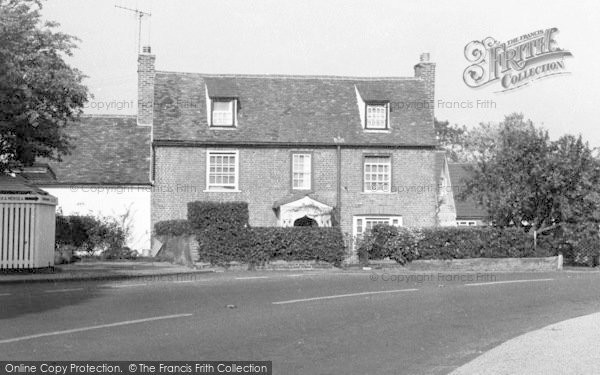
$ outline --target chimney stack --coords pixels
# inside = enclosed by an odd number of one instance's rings
[[[435,89],[435,63],[429,61],[430,59],[430,53],[422,53],[420,57],[420,62],[414,66],[415,74],[415,78],[419,78],[423,80],[425,84],[425,89],[428,103],[432,113],[432,117],[434,114],[434,109],[435,101],[434,103]]]
[[[152,126],[153,120],[154,81],[155,75],[155,55],[151,54],[151,46],[143,46],[142,51],[138,57],[138,106],[137,121],[138,125],[148,126]]]

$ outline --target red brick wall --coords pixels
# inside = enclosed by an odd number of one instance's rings
[[[250,211],[250,224],[254,226],[277,226],[277,219],[272,208],[274,201],[293,195],[290,186],[290,160],[292,151],[313,151],[313,198],[332,206],[336,205],[337,156],[335,148],[300,149],[280,148],[239,148],[239,187],[242,192],[206,192],[206,147],[156,147],[155,184],[152,195],[152,225],[160,220],[187,218],[187,202],[198,200],[231,201],[248,201]],[[435,226],[436,199],[434,186],[437,182],[434,173],[434,150],[416,149],[342,149],[342,198],[341,225],[344,232],[352,233],[352,216],[359,214],[376,214],[401,215],[405,226]],[[392,184],[395,192],[388,194],[371,194],[363,192],[363,154],[392,154]]]

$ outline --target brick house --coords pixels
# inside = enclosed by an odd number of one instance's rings
[[[357,236],[376,223],[410,226],[433,226],[438,224],[437,186],[439,175],[433,112],[435,66],[424,53],[410,77],[367,78],[363,77],[254,75],[222,75],[155,71],[155,57],[146,46],[138,61],[138,125],[152,125],[151,206],[151,224],[164,220],[186,218],[188,201],[248,201],[251,226],[339,225],[345,234]]]

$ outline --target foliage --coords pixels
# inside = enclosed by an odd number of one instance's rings
[[[438,119],[434,119],[434,126],[438,143],[442,148],[446,150],[446,154],[449,160],[455,162],[461,161],[462,154],[464,153],[464,140],[467,130],[465,126],[460,127],[457,125],[452,125],[447,121],[439,121]]]
[[[192,228],[196,230],[202,230],[208,228],[218,228],[222,229],[237,228],[248,226],[249,216],[248,206],[247,202],[221,202],[197,201],[188,203],[188,220]]]
[[[181,235],[192,234],[193,232],[190,225],[188,220],[184,219],[179,220],[169,220],[157,222],[155,225],[155,234],[159,236],[177,236]]]
[[[556,255],[560,248],[558,242],[547,236],[539,239],[537,249],[534,248],[533,237],[520,228],[480,227],[463,228],[457,227],[438,227],[418,229],[410,228],[397,228],[384,225],[377,225],[366,235],[360,245],[360,251],[367,254],[370,259],[379,259],[390,258],[402,264],[418,259],[456,259],[471,258],[540,257]]]
[[[279,227],[261,227],[257,228],[241,228],[237,230],[226,230],[217,228],[205,229],[197,237],[199,248],[200,260],[214,264],[225,265],[231,262],[241,262],[253,265],[260,264],[275,260],[295,261],[306,260],[312,260],[328,262],[335,264],[340,264],[345,255],[342,233],[338,228],[298,227],[283,228]]]
[[[522,114],[514,114],[506,117],[501,126],[498,142],[489,158],[480,157],[473,170],[473,179],[467,183],[462,196],[470,196],[486,207],[496,225],[503,226],[512,225],[530,227],[538,233],[548,230],[558,225],[571,224],[600,223],[599,209],[600,164],[593,156],[590,148],[581,138],[568,135],[562,137],[556,141],[550,141],[546,131],[537,127],[530,121],[525,121]]]
[[[60,25],[54,22],[42,22],[40,11],[42,2],[31,0],[0,0],[0,174],[31,164],[38,158],[61,161],[61,156],[68,154],[72,146],[64,130],[70,122],[77,120],[87,99],[88,90],[82,83],[84,76],[65,62],[64,57],[71,56],[78,40],[74,37],[54,30]]]
[[[91,255],[96,251],[107,251],[107,254],[116,254],[124,248],[125,238],[124,231],[116,220],[109,218],[88,216],[79,216],[75,215],[67,216],[57,215],[56,220],[56,245],[61,246],[68,245],[87,252]]]
[[[419,255],[418,248],[421,237],[421,231],[418,229],[385,225],[376,225],[364,237],[359,243],[358,248],[359,259],[364,262],[368,259],[380,259],[389,258],[401,264],[404,264],[413,260]]]

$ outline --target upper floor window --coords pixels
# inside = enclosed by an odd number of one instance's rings
[[[311,159],[311,154],[298,153],[294,153],[292,156],[292,190],[311,190],[311,176],[312,172]]]
[[[238,151],[207,151],[207,191],[234,191],[238,190],[239,183],[238,162]]]
[[[364,192],[375,192],[379,193],[391,191],[391,157],[387,156],[366,156],[364,159]]]
[[[230,127],[235,126],[236,121],[236,100],[230,99],[212,99],[211,126],[215,126]]]
[[[366,118],[365,129],[383,130],[387,130],[389,128],[388,121],[388,103],[377,103],[379,104],[371,103],[366,103]]]

